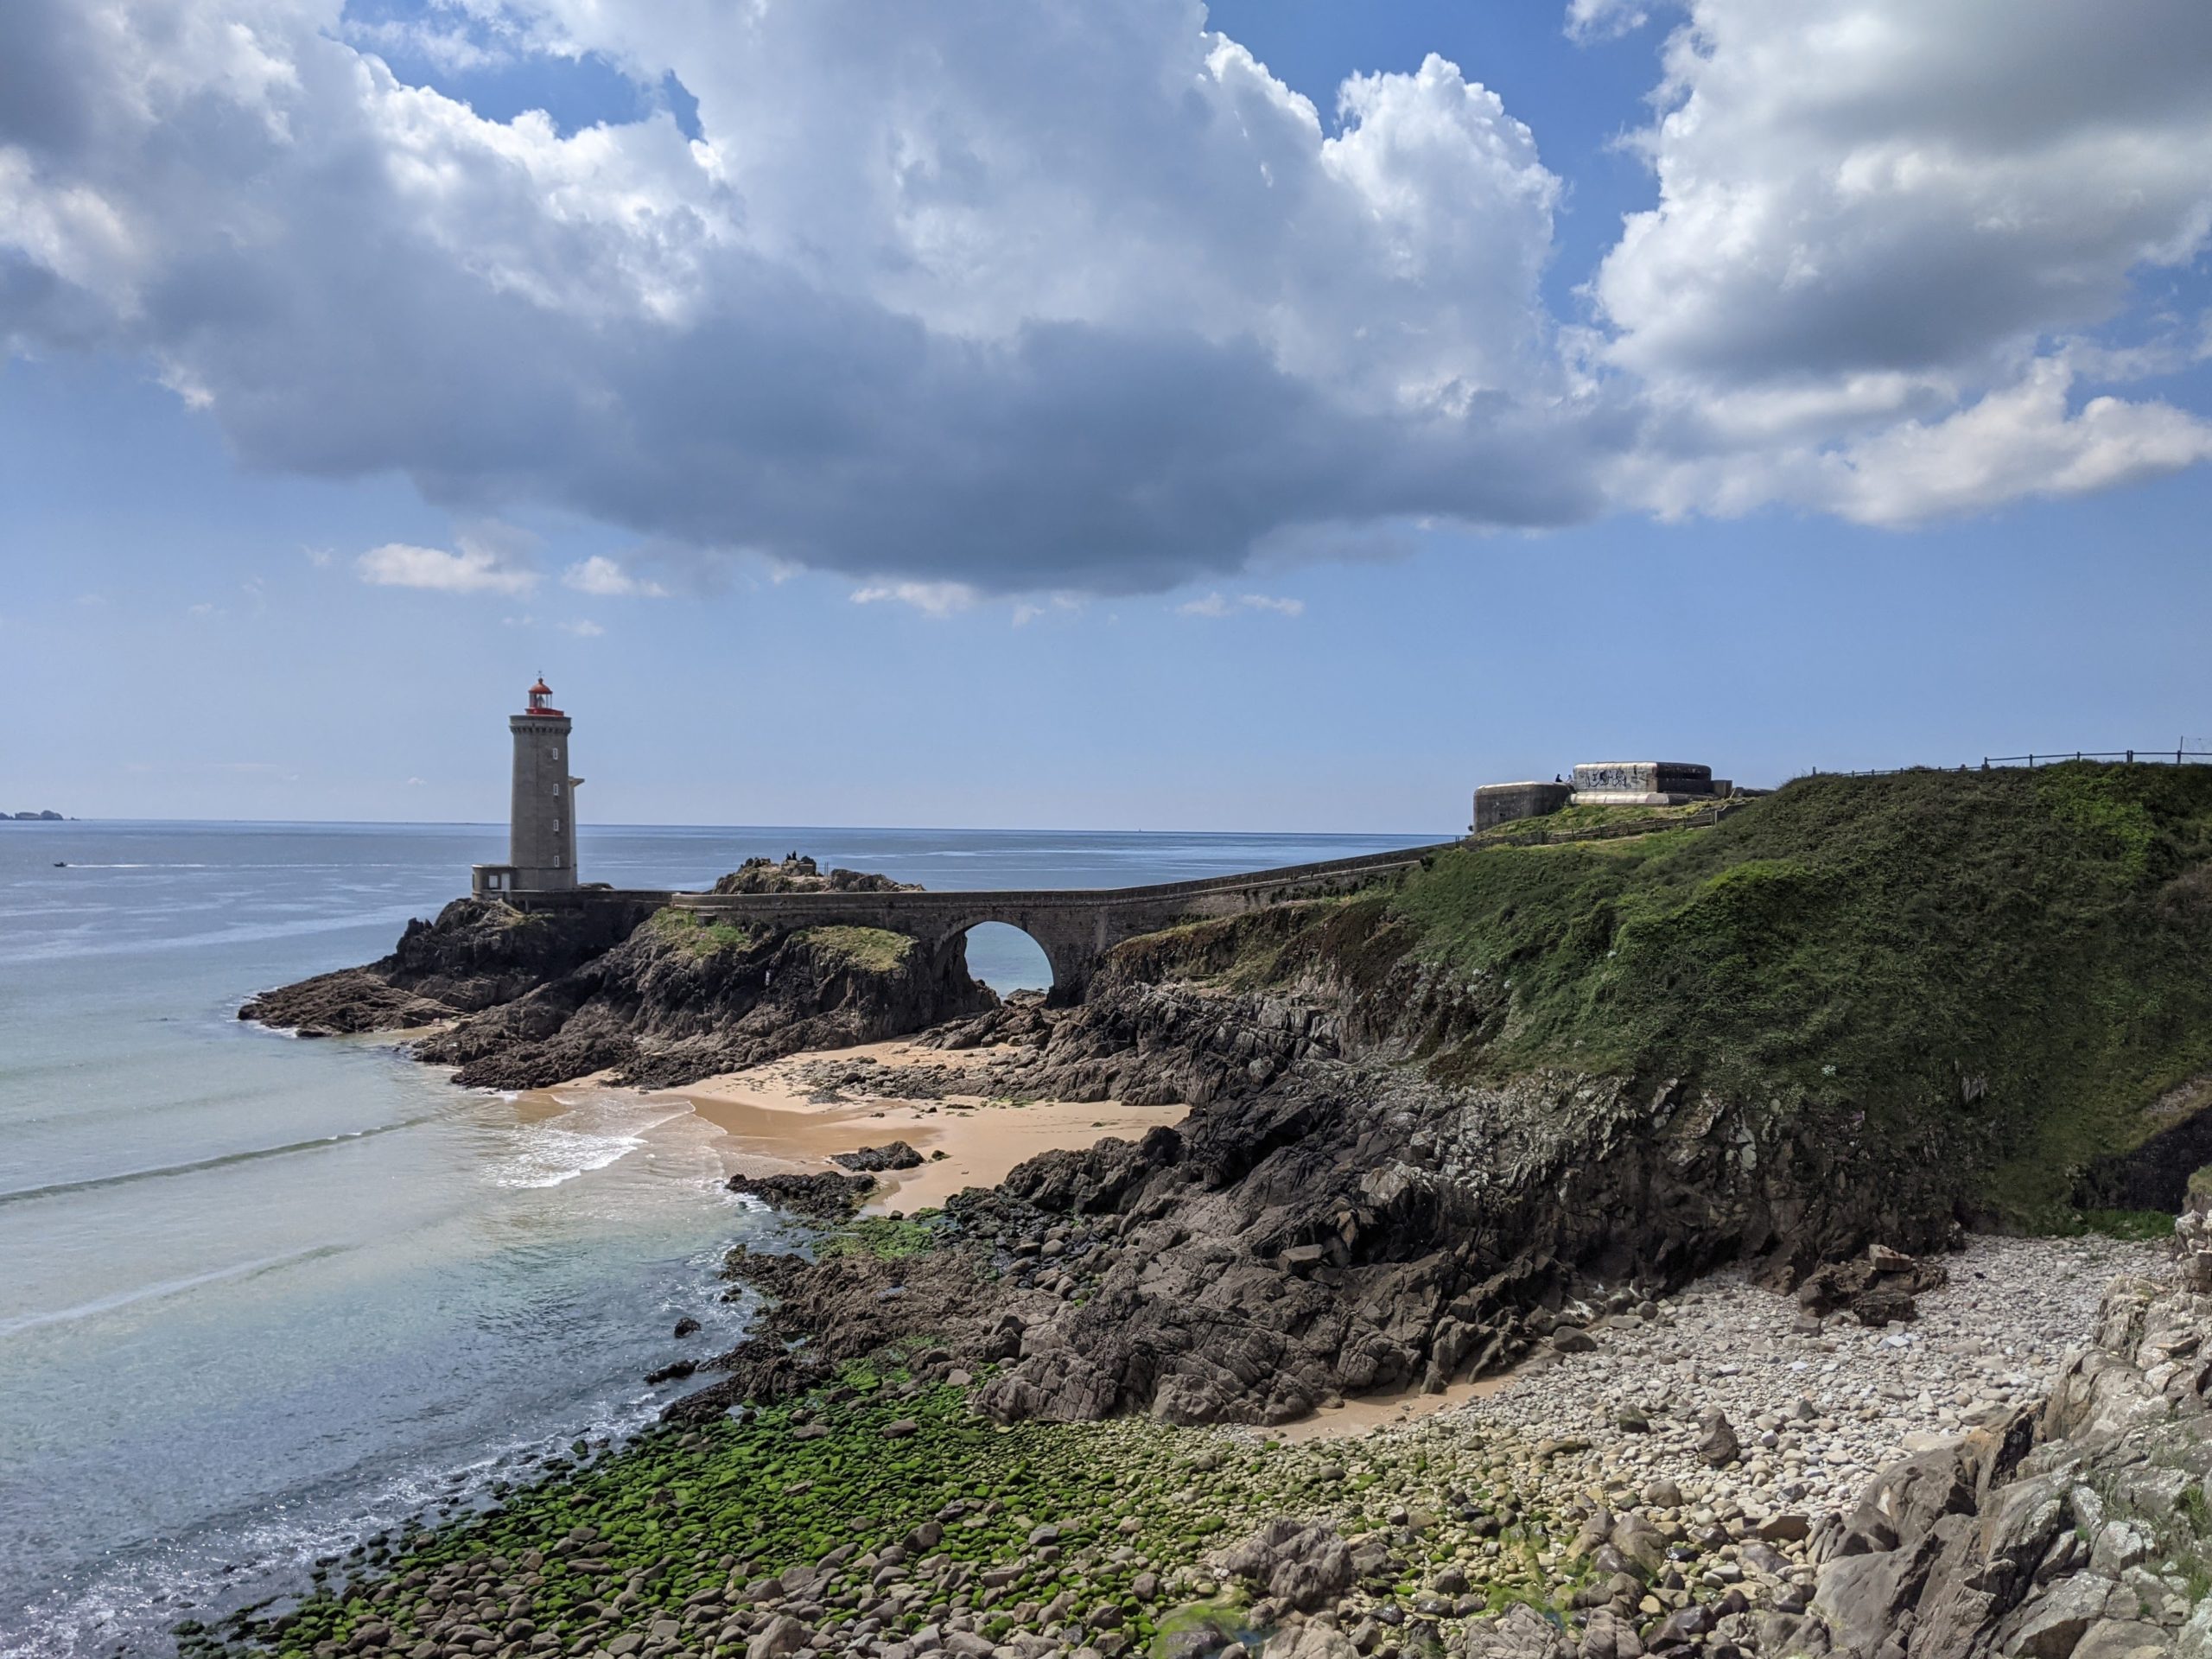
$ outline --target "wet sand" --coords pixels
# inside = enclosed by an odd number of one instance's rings
[[[1261,1437],[1295,1444],[1358,1436],[1384,1429],[1406,1427],[1439,1413],[1497,1395],[1510,1386],[1513,1375],[1509,1372],[1468,1382],[1454,1382],[1440,1393],[1398,1390],[1355,1397],[1294,1422],[1255,1431]]]

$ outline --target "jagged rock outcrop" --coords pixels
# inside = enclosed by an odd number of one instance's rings
[[[242,1007],[239,1017],[315,1035],[433,1027],[413,1046],[417,1058],[455,1067],[456,1080],[471,1087],[539,1088],[604,1071],[625,1084],[671,1086],[807,1048],[862,1044],[989,1012],[998,999],[968,974],[962,939],[929,947],[896,935],[850,927],[755,931],[715,924],[686,912],[607,899],[572,908],[521,912],[497,900],[465,899],[448,906],[435,922],[411,921],[393,953],[378,962],[262,994]],[[773,867],[756,860],[731,880],[863,887],[888,879],[836,871],[823,878],[805,859]]]
[[[919,1166],[924,1161],[919,1153],[905,1141],[895,1141],[879,1146],[861,1147],[850,1152],[831,1154],[831,1161],[850,1170],[866,1173],[903,1170]]]
[[[1809,1616],[1790,1635],[1786,1650],[1864,1659],[1964,1659],[1980,1655],[2031,1655],[2036,1659],[2120,1659],[2122,1655],[2212,1655],[2212,1300],[2178,1272],[2164,1280],[2122,1279],[2107,1291],[2094,1344],[2072,1356],[2040,1408],[2021,1408],[1961,1438],[1884,1469],[1848,1520],[1832,1520],[1813,1536],[1821,1577]]]
[[[1941,1262],[1917,1258],[1877,1243],[1857,1257],[1823,1265],[1805,1278],[1796,1289],[1797,1303],[1815,1319],[1841,1309],[1848,1312],[1864,1325],[1880,1326],[1916,1317],[1916,1297],[1947,1283],[1947,1271]]]
[[[1287,1518],[1276,1518],[1222,1556],[1222,1570],[1252,1585],[1280,1606],[1301,1612],[1313,1612],[1333,1602],[1351,1587],[1357,1576],[1351,1548],[1332,1527],[1321,1522],[1304,1523]]]
[[[872,1175],[810,1172],[759,1175],[738,1174],[726,1182],[727,1191],[756,1198],[772,1207],[816,1220],[842,1220],[852,1214],[875,1185]]]
[[[1025,1334],[1016,1362],[983,1389],[982,1404],[1000,1417],[1086,1417],[1141,1408],[1173,1421],[1288,1421],[1337,1395],[1398,1386],[1434,1387],[1516,1359],[1533,1341],[1529,1316],[1596,1287],[1673,1283],[1736,1255],[1767,1255],[1783,1265],[1841,1255],[1878,1236],[1922,1249],[1941,1245],[1952,1224],[1941,1194],[1888,1166],[1888,1148],[1854,1136],[1850,1124],[1714,1098],[1662,1083],[1646,1092],[1621,1080],[1541,1074],[1486,1088],[1446,1089],[1389,1065],[1317,1058],[1325,1031],[1264,1005],[1192,1007],[1168,1021],[1158,992],[1143,1000],[1151,1017],[1181,1030],[1210,1023],[1213,1039],[1169,1050],[1173,1076],[1220,1085],[1177,1132],[1156,1132],[1141,1144],[1047,1154],[1014,1171],[1000,1191],[1049,1214],[1098,1219],[1112,1235],[1084,1295]]]
[[[856,872],[837,867],[823,874],[813,858],[793,852],[780,862],[764,857],[749,858],[738,870],[717,879],[711,890],[715,894],[746,894],[813,892],[908,892],[922,890],[920,884],[898,882],[880,874]]]
[[[626,938],[652,912],[647,905],[600,904],[571,911],[524,912],[497,900],[467,897],[447,905],[435,921],[410,919],[391,955],[363,967],[339,970],[257,995],[239,1008],[238,1017],[313,1037],[431,1026],[498,1007],[574,971]]]
[[[895,1266],[896,1298],[847,1258],[779,1269],[778,1335],[815,1334],[864,1307],[871,1326],[940,1336],[965,1357],[1007,1362],[977,1397],[998,1418],[1090,1419],[1139,1409],[1179,1422],[1291,1421],[1340,1395],[1401,1386],[1431,1387],[1510,1364],[1544,1335],[1569,1300],[1669,1284],[1741,1254],[1767,1256],[1784,1278],[1882,1239],[1916,1250],[1941,1247],[1954,1226],[1938,1174],[1915,1168],[1847,1117],[1720,1099],[1678,1085],[1543,1073],[1484,1087],[1446,1087],[1370,1051],[1348,1059],[1332,1011],[1278,995],[1222,995],[1186,986],[1109,982],[1087,1005],[1054,1020],[1046,1042],[996,1063],[989,1086],[1078,1097],[1198,1101],[1180,1128],[1030,1160],[993,1192],[963,1195],[945,1247]],[[972,1305],[918,1294],[915,1287],[943,1271],[972,1289]]]
[[[844,1046],[886,1039],[988,1007],[994,995],[968,975],[962,940],[931,947],[893,935],[842,927],[753,935],[737,929],[702,925],[687,912],[658,912],[620,944],[556,978],[416,1044],[418,1058],[454,1065],[463,1084],[505,1088],[539,1087],[604,1071],[622,1085],[672,1086],[809,1048]]]

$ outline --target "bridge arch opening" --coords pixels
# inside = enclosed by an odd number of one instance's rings
[[[965,933],[966,958],[969,973],[1002,997],[1016,990],[1050,990],[1053,982],[1053,971],[1045,950],[1033,936],[1010,924],[988,921],[974,925]]]

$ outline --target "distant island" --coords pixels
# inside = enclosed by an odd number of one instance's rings
[[[51,822],[65,822],[64,815],[50,810],[35,811],[22,811],[11,814],[0,813],[0,821]]]

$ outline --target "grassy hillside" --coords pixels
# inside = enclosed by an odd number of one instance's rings
[[[2042,771],[1805,779],[1715,825],[1612,841],[1457,850],[1385,893],[1309,911],[1305,923],[1272,938],[1248,936],[1227,967],[1234,977],[1263,981],[1325,967],[1357,987],[1398,983],[1409,960],[1462,987],[1465,1014],[1433,1042],[1427,1061],[1440,1077],[1470,1081],[1546,1065],[1649,1077],[1681,1075],[1727,1092],[1836,1103],[1866,1110],[1871,1124],[1936,1128],[1970,1164],[1974,1194],[2001,1220],[2051,1222],[2095,1160],[2171,1125],[2145,1109],[2212,1063],[2212,767],[2064,766]]]

